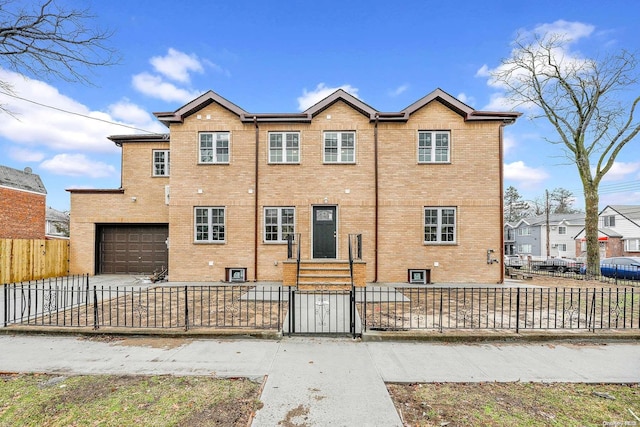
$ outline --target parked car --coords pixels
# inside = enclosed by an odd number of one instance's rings
[[[505,255],[504,258],[504,266],[518,269],[523,266],[523,262],[518,255]]]
[[[537,271],[552,271],[560,273],[570,272],[579,273],[583,264],[573,259],[559,258],[552,258],[542,261],[532,262],[532,270]]]
[[[600,259],[600,271],[603,276],[614,278],[632,280],[640,280],[640,257],[614,257],[610,258]],[[581,273],[585,273],[586,268],[582,267]]]

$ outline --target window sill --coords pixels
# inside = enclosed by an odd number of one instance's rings
[[[459,244],[456,242],[423,242],[423,246],[456,246]]]
[[[226,241],[194,241],[193,244],[196,245],[222,245],[226,244]]]

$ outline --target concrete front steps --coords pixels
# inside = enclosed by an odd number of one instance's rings
[[[300,262],[300,268],[298,282],[298,289],[303,290],[351,290],[351,279],[349,261],[335,260],[330,261],[320,260],[305,260]]]
[[[303,290],[350,290],[352,285],[350,272],[349,261],[345,260],[308,259],[300,261],[300,270],[299,277],[297,277],[297,262],[294,260],[288,260],[283,263],[283,285],[288,286],[294,286],[298,285],[298,289]],[[357,287],[362,287],[366,286],[366,264],[362,261],[354,261],[353,266],[354,271],[353,280],[353,284]]]

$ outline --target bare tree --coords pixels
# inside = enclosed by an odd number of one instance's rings
[[[109,31],[92,28],[93,18],[88,9],[68,9],[57,4],[55,0],[42,0],[34,2],[26,2],[11,0],[0,0],[0,63],[7,68],[22,74],[43,78],[53,77],[75,82],[91,83],[91,78],[85,73],[95,67],[112,65],[118,62],[116,52],[105,43],[113,34]],[[6,82],[0,82],[0,91],[11,93],[11,86]]]
[[[589,273],[594,274],[599,271],[598,224],[599,184],[607,172],[611,169],[618,154],[640,131],[640,122],[633,116],[639,101],[636,70],[637,61],[634,54],[624,51],[606,57],[602,60],[572,57],[566,54],[570,40],[560,34],[546,34],[529,37],[522,36],[517,39],[511,56],[503,60],[501,66],[492,73],[493,80],[506,88],[508,98],[517,104],[533,105],[541,112],[533,117],[547,119],[557,133],[557,139],[548,141],[562,145],[569,160],[575,164],[582,182],[585,201],[585,229],[587,245],[587,260]]]

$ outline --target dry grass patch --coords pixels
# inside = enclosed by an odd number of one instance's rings
[[[640,426],[640,388],[639,384],[619,385],[606,384],[526,383],[437,383],[415,384],[388,384],[388,389],[396,407],[405,425],[410,426],[553,426],[591,426],[614,425]]]
[[[117,426],[128,425],[152,425],[175,426],[189,425],[206,426],[247,426],[254,412],[262,406],[258,399],[261,385],[246,379],[221,379],[212,377],[136,376],[99,375],[95,376],[60,376],[29,374],[0,375],[0,426],[58,426],[81,425]]]

